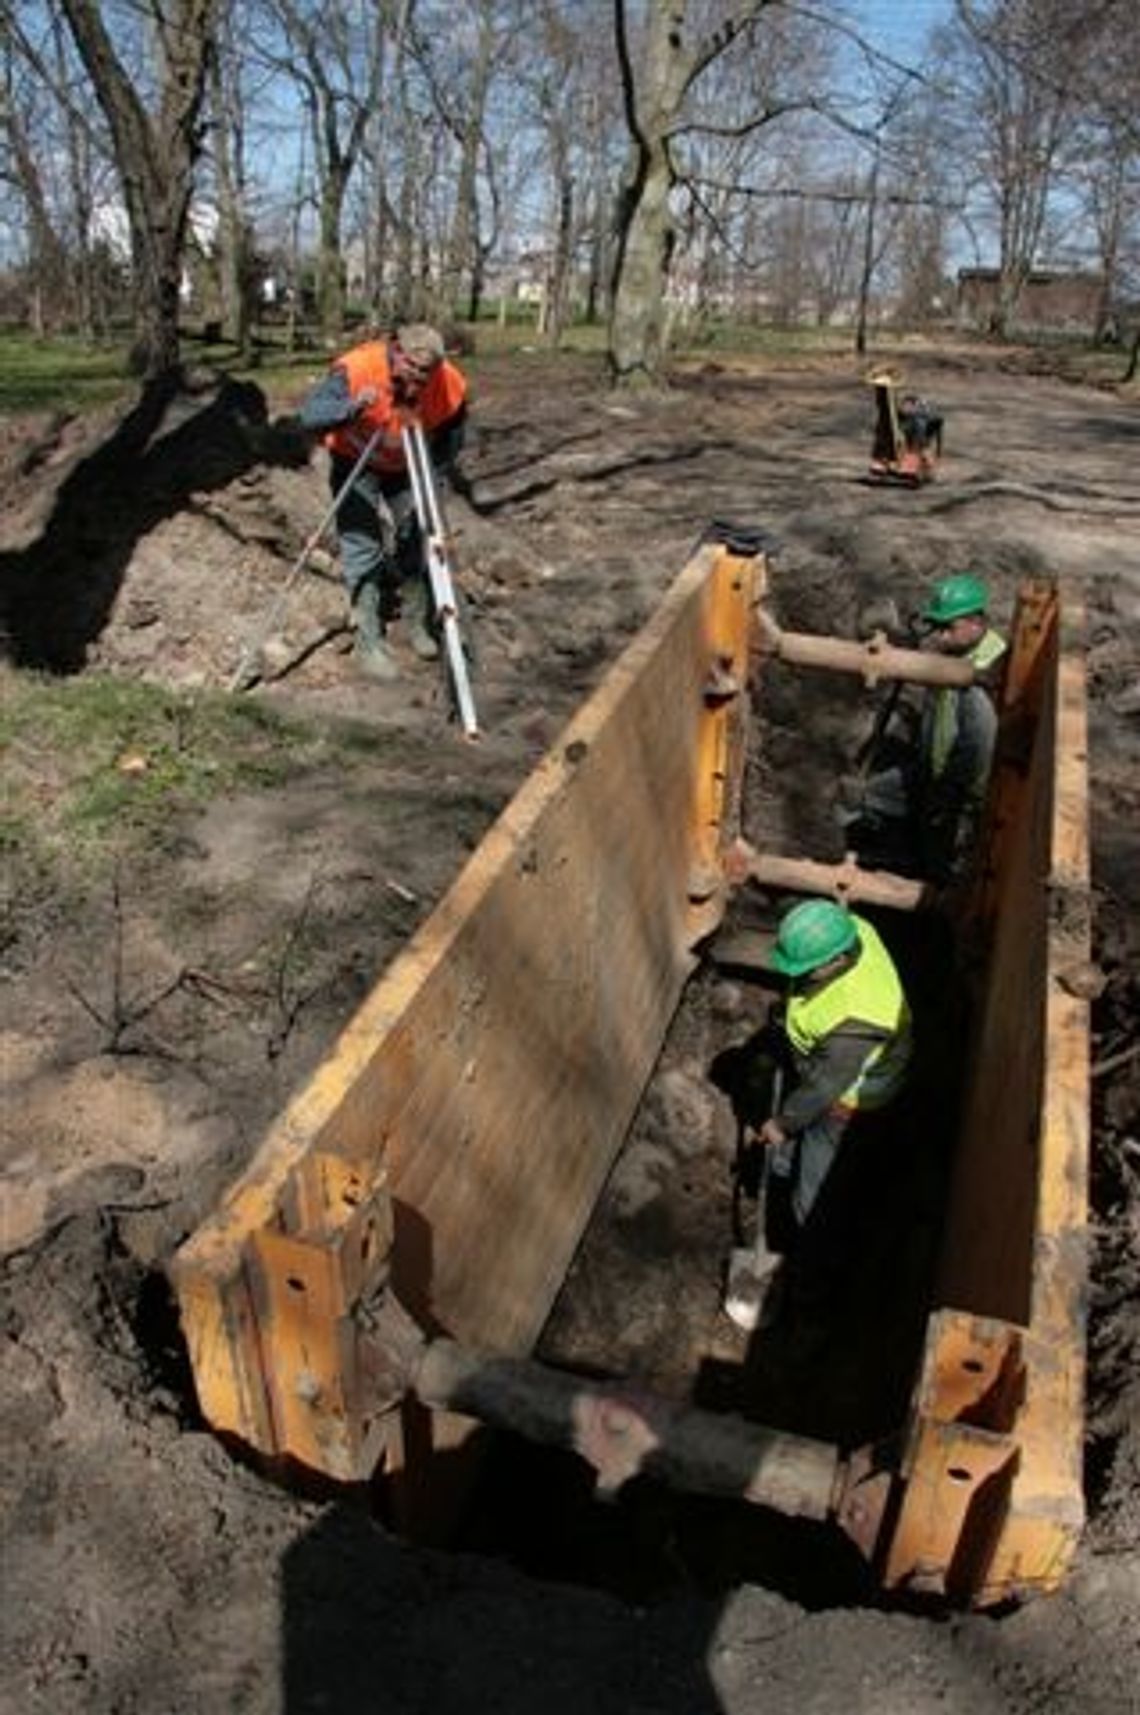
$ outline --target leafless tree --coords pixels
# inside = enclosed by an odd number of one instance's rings
[[[896,291],[895,316],[903,326],[922,328],[948,309],[947,274],[951,226],[960,202],[956,162],[944,148],[931,89],[918,91],[902,116],[903,135],[895,139],[895,180],[903,193],[898,205],[891,271]]]
[[[998,285],[991,330],[1002,337],[1010,330],[1024,284],[1039,255],[1053,195],[1071,134],[1078,70],[1085,44],[1081,11],[1064,0],[955,0],[954,20],[942,39],[945,60],[954,82],[947,113],[947,132],[967,174],[972,168],[998,239]]]
[[[1117,316],[1124,298],[1140,297],[1140,38],[1131,9],[1118,0],[1100,0],[1089,8],[1084,54],[1076,69],[1076,88],[1078,144],[1073,172],[1092,228],[1101,277],[1101,292],[1094,331],[1096,341],[1121,332]]]
[[[755,134],[781,116],[812,103],[817,93],[811,78],[804,79],[797,44],[812,37],[812,28],[799,8],[783,5],[781,0],[749,0],[730,9],[697,5],[694,0],[649,0],[637,10],[629,0],[614,0],[615,36],[630,150],[619,198],[609,349],[611,370],[616,382],[626,383],[655,374],[666,344],[665,292],[677,234],[669,196],[684,172],[679,159],[684,139],[697,133],[729,140]],[[702,85],[730,53],[739,71],[737,100],[721,114],[701,110]],[[830,10],[823,0],[813,13],[820,18]],[[777,75],[786,66],[790,76]]]
[[[612,208],[612,182],[621,123],[613,77],[612,38],[608,30],[598,30],[602,9],[596,2],[585,7],[566,0],[540,0],[529,8],[527,31],[516,59],[516,75],[521,99],[517,114],[525,137],[535,137],[530,185],[538,207],[532,246],[543,253],[543,295],[540,328],[548,343],[557,345],[569,320],[579,288],[587,316],[596,318],[604,279],[605,251]],[[525,152],[525,143],[515,142],[515,155]]]
[[[403,9],[386,0],[261,0],[267,29],[258,53],[295,87],[302,106],[317,184],[318,245],[317,266],[317,305],[324,338],[335,344],[343,331],[347,298],[342,245],[342,224],[349,181],[360,157],[370,117],[386,98],[385,75],[392,34]]]
[[[852,291],[859,236],[861,208],[856,196],[858,189],[854,176],[849,174],[835,186],[837,194],[833,200],[814,201],[808,208],[809,228],[806,250],[806,268],[814,303],[815,321],[821,326],[828,324]]]
[[[27,237],[29,297],[29,323],[41,335],[65,314],[68,268],[67,249],[57,224],[42,166],[51,156],[43,147],[44,132],[36,116],[44,88],[31,77],[29,65],[18,53],[12,35],[5,28],[0,89],[0,135],[7,143],[1,174],[16,193],[22,205]]]
[[[519,0],[462,0],[461,4],[419,7],[411,34],[418,64],[430,96],[433,115],[447,141],[452,170],[437,188],[443,220],[437,293],[440,307],[447,315],[456,314],[466,285],[466,308],[472,320],[478,315],[487,263],[502,230],[500,182],[504,153],[520,147],[515,135],[520,83],[518,56],[523,35],[532,21],[532,8]]]
[[[210,154],[217,208],[216,262],[222,326],[226,338],[237,346],[240,360],[247,363],[252,355],[252,314],[255,285],[255,243],[249,193],[247,153],[247,117],[244,84],[245,62],[240,47],[243,29],[248,26],[248,14],[237,0],[231,0],[221,20],[218,51],[213,58],[209,71]]]
[[[898,126],[900,114],[904,114],[913,88],[913,79],[909,73],[898,78],[886,93],[870,130],[870,151],[865,190],[861,264],[858,289],[855,335],[855,351],[860,356],[866,352],[868,323],[872,280],[892,237],[897,220],[893,218],[885,229],[883,219],[883,180],[886,152],[892,143],[891,130]],[[905,142],[901,150],[904,173],[907,164],[908,153]]]
[[[57,7],[21,5],[17,0],[0,0],[0,135],[6,139],[7,153],[0,156],[0,182],[6,179],[20,202],[28,257],[29,320],[40,333],[68,325],[92,336],[107,313],[97,291],[100,277],[94,240],[94,216],[100,185],[111,177],[109,140],[97,109],[92,113],[89,86]]]
[[[148,378],[174,371],[179,361],[178,315],[180,287],[195,169],[202,147],[201,115],[214,25],[220,0],[136,0],[131,24],[137,34],[137,14],[142,14],[150,28],[145,46],[150,64],[132,77],[111,31],[111,8],[93,0],[59,0],[109,128],[129,224],[135,313],[134,366]]]

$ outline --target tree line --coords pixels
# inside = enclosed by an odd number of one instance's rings
[[[868,40],[842,0],[378,0],[0,0],[1,223],[7,235],[5,280],[31,327],[99,334],[123,290],[128,291],[138,371],[152,377],[178,365],[181,295],[189,257],[208,269],[223,335],[248,354],[259,283],[272,263],[295,297],[306,274],[322,339],[333,345],[344,335],[351,293],[375,317],[477,318],[489,288],[525,264],[541,283],[541,336],[556,345],[573,315],[605,323],[613,378],[631,383],[660,369],[677,319],[711,312],[781,321],[851,319],[864,346],[873,295],[889,296],[900,321],[919,326],[944,307],[951,257],[972,256],[995,267],[994,331],[1008,332],[1032,268],[1058,256],[1079,256],[1100,279],[1099,332],[1107,331],[1121,301],[1140,292],[1140,37],[1131,0],[954,0],[920,52],[896,53]]]

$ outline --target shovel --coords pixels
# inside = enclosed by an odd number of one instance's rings
[[[757,1203],[756,1235],[751,1245],[733,1248],[730,1253],[724,1299],[724,1311],[735,1325],[750,1333],[758,1326],[768,1288],[782,1259],[780,1254],[768,1248],[766,1227],[766,1198],[769,1175],[768,1151],[765,1146],[761,1157]],[[782,1070],[777,1068],[773,1077],[771,1111],[778,1112],[782,1093]]]

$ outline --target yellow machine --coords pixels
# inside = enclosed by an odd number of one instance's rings
[[[892,370],[880,368],[866,377],[875,394],[875,416],[869,473],[872,482],[894,482],[907,486],[919,486],[933,478],[942,452],[943,417],[933,406],[916,395],[900,392],[900,377]]]

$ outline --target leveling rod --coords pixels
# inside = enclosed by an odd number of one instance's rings
[[[403,427],[402,436],[415,507],[423,541],[425,558],[435,615],[440,627],[449,679],[459,720],[467,738],[479,737],[479,729],[470,683],[467,661],[459,628],[455,588],[446,546],[446,534],[429,451],[422,427],[417,421]]]

